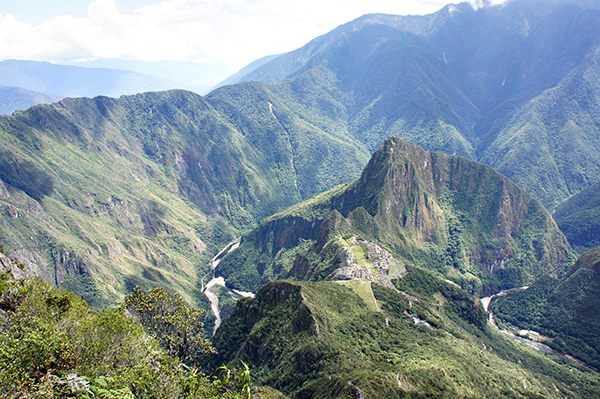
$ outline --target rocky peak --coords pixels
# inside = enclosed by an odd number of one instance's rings
[[[550,215],[543,206],[515,184],[488,166],[457,156],[427,151],[396,138],[386,140],[374,154],[359,179],[292,207],[270,218],[257,229],[242,239],[243,252],[247,257],[249,251],[258,251],[246,259],[261,259],[261,269],[252,277],[256,283],[267,283],[267,278],[291,276],[303,280],[346,278],[360,278],[376,281],[378,272],[373,264],[377,247],[404,263],[434,270],[473,294],[480,295],[493,291],[530,284],[535,278],[543,275],[562,276],[575,260],[574,253]],[[225,276],[230,268],[226,258],[219,266]],[[237,264],[246,264],[245,260],[237,259]],[[257,267],[247,263],[248,271]]]

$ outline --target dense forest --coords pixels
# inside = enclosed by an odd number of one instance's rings
[[[118,97],[67,98],[0,117],[0,390],[5,397],[158,398],[287,398],[419,398],[434,397],[595,398],[600,396],[598,277],[600,150],[598,113],[600,108],[600,8],[596,2],[515,0],[498,5],[451,4],[427,16],[366,15],[339,27],[296,50],[254,63],[205,96],[182,90],[140,93]]]

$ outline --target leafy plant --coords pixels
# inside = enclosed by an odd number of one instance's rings
[[[0,289],[0,391],[5,398],[40,397],[120,398],[127,399],[189,397],[220,397],[221,387],[213,385],[208,377],[195,369],[188,368],[168,355],[141,327],[118,311],[108,309],[94,311],[80,298],[70,292],[54,289],[42,280],[36,278],[17,280],[9,272],[2,274]]]
[[[217,377],[223,388],[228,391],[239,392],[243,399],[250,399],[251,395],[251,386],[250,369],[246,363],[240,359],[241,367],[233,368],[231,366],[232,362],[230,362],[226,365],[222,365],[216,369]]]
[[[203,309],[195,309],[187,306],[178,294],[171,294],[161,288],[155,288],[144,294],[140,288],[136,287],[133,292],[124,298],[123,308],[132,313],[151,336],[155,337],[167,351],[171,355],[188,365],[197,364],[201,356],[214,351],[206,336],[202,320],[205,313]]]

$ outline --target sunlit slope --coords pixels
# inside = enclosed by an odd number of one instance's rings
[[[406,275],[389,288],[373,283],[372,289],[380,310],[373,310],[360,294],[345,285],[334,282],[306,282],[276,281],[263,286],[255,298],[243,298],[234,312],[218,330],[213,342],[219,352],[213,364],[218,365],[241,359],[252,368],[253,376],[259,383],[270,385],[293,397],[310,398],[366,397],[375,398],[413,398],[436,397],[446,398],[533,397],[559,398],[566,397],[594,397],[598,395],[597,374],[563,358],[553,357],[508,340],[487,324],[487,317],[480,302],[457,287],[442,280],[423,270],[409,267]]]
[[[323,128],[346,132],[373,152],[386,137],[395,136],[429,150],[461,155],[490,165],[524,188],[550,209],[562,200],[600,180],[600,144],[597,139],[598,87],[598,49],[600,45],[600,10],[596,3],[584,1],[544,1],[515,0],[502,5],[474,8],[468,3],[446,6],[436,13],[423,16],[365,15],[315,39],[300,49],[282,55],[252,72],[243,79],[275,83],[286,102],[298,104],[297,111]]]
[[[384,142],[370,160],[359,179],[310,198],[263,221],[260,226],[243,236],[240,247],[222,260],[217,270],[233,288],[253,291],[266,282],[289,276],[304,280],[337,279],[337,270],[360,258],[351,246],[368,247],[357,240],[373,243],[384,248],[404,264],[427,268],[455,282],[469,292],[480,295],[531,283],[542,275],[562,276],[574,261],[576,255],[550,215],[541,204],[509,180],[489,167],[461,157],[427,151],[392,137]]]
[[[241,230],[253,225],[259,220],[314,193],[357,176],[366,159],[353,145],[321,133],[318,128],[293,118],[289,110],[279,105],[271,111],[269,91],[263,88],[261,93],[250,92],[248,102],[232,105],[226,116],[208,100],[189,92],[179,91],[144,94],[122,98],[67,99],[53,105],[41,106],[0,119],[2,202],[1,245],[10,253],[40,266],[39,272],[49,281],[67,286],[97,305],[112,302],[136,284],[147,288],[159,285],[184,293],[190,298],[200,297],[198,278],[206,274],[210,258]],[[325,153],[333,151],[341,156],[318,165],[306,161],[307,153]],[[236,126],[231,120],[250,112],[257,129]],[[306,151],[298,150],[294,140],[303,142]],[[328,169],[342,172],[327,173]]]

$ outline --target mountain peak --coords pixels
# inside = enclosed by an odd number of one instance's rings
[[[562,276],[574,260],[574,253],[545,208],[512,182],[489,167],[462,157],[430,152],[396,138],[389,138],[374,153],[359,179],[296,205],[268,219],[242,239],[242,249],[224,259],[219,265],[219,270],[224,276],[235,275],[237,287],[251,290],[272,279],[285,277],[293,266],[311,279],[322,279],[347,263],[348,257],[340,255],[351,250],[348,239],[353,237],[379,245],[403,263],[431,269],[476,295],[500,289],[525,285],[542,275]]]

